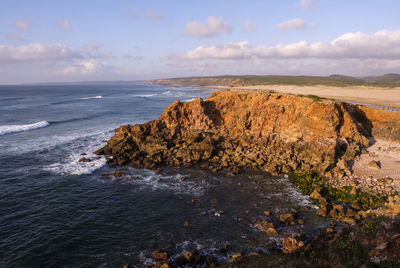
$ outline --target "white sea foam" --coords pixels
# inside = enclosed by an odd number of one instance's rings
[[[104,97],[102,96],[99,95],[99,96],[86,97],[80,98],[78,98],[82,100],[95,99],[101,99]]]
[[[190,102],[196,100],[196,98],[192,98],[183,100],[185,102]]]
[[[171,95],[171,91],[169,90],[162,93],[164,95]]]
[[[196,180],[197,181],[186,180],[182,181],[182,177],[185,175],[179,174],[170,175],[158,174],[152,170],[142,169],[136,170],[136,168],[133,172],[138,179],[133,179],[131,175],[129,175],[130,172],[122,177],[124,183],[135,184],[139,186],[150,190],[151,191],[163,190],[167,190],[180,195],[182,194],[187,195],[193,195],[198,197],[203,195],[206,190],[211,187],[206,181]],[[117,180],[121,181],[121,177]]]
[[[64,175],[68,174],[75,175],[90,174],[94,171],[102,167],[106,164],[106,159],[102,156],[98,156],[90,152],[94,151],[104,145],[104,140],[108,139],[109,133],[100,133],[84,139],[79,139],[74,141],[70,144],[65,146],[66,153],[66,157],[61,159],[60,161],[43,167],[43,170],[49,171],[56,174]],[[88,158],[92,161],[88,162],[78,162],[83,157]],[[81,153],[84,152],[88,154],[83,156],[82,157]]]
[[[42,121],[35,123],[31,124],[17,125],[6,125],[0,126],[0,135],[3,135],[11,133],[26,131],[45,127],[51,125],[46,121]]]
[[[43,169],[57,174],[64,175],[68,174],[75,175],[89,174],[105,165],[106,161],[103,157],[99,157],[94,155],[86,156],[84,157],[90,158],[92,162],[79,162],[79,158],[83,157],[78,154],[72,154],[69,158],[70,162],[58,162],[45,167]]]
[[[135,94],[137,95],[133,95],[131,96],[137,97],[148,98],[153,97],[159,95],[157,94]]]

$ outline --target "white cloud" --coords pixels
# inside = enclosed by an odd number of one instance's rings
[[[312,0],[300,0],[299,5],[303,10],[309,10],[315,7],[316,5],[314,1]]]
[[[30,23],[28,21],[24,20],[16,20],[14,23],[14,27],[18,28],[16,29],[25,30],[29,30],[30,26]]]
[[[315,25],[313,24],[306,23],[306,22],[299,18],[295,18],[287,21],[285,21],[277,25],[278,29],[281,30],[298,30],[315,27]]]
[[[95,60],[91,59],[92,60],[81,61],[80,63],[66,67],[63,72],[65,74],[80,74],[84,75],[91,74],[95,73],[101,70],[108,65],[105,63],[99,62]]]
[[[253,47],[246,41],[242,42],[236,43],[229,43],[222,45],[215,45],[208,47],[200,46],[183,54],[168,54],[163,56],[162,59],[167,60],[191,60],[214,59],[244,59],[252,57],[252,53]]]
[[[146,17],[151,20],[161,20],[165,18],[166,17],[162,14],[154,10],[150,9],[149,8],[146,12]]]
[[[65,59],[70,59],[83,57],[78,53],[74,52],[64,44],[60,44],[45,45],[38,43],[32,43],[27,45],[14,46],[10,46],[0,45],[0,63],[7,62],[16,62],[39,61],[55,61]]]
[[[256,30],[257,28],[257,24],[253,23],[249,21],[247,21],[243,24],[245,25],[243,26],[245,31],[247,32],[251,32]]]
[[[73,29],[72,28],[70,22],[68,20],[61,18],[59,18],[58,21],[59,26],[67,30]]]
[[[207,18],[206,24],[205,26],[202,22],[196,21],[188,22],[185,27],[184,32],[185,35],[189,35],[199,37],[206,37],[215,36],[224,33],[228,33],[232,32],[232,26],[229,24],[223,21],[222,18],[218,17],[213,17],[211,16]]]
[[[253,47],[249,42],[229,43],[222,45],[215,45],[207,47],[201,46],[182,54],[168,54],[160,57],[165,60],[201,60],[205,59],[228,60],[238,60],[258,58],[263,59],[392,59],[400,59],[400,31],[381,30],[373,34],[367,34],[359,32],[343,34],[330,42],[318,42],[310,43],[303,41],[286,45],[265,46],[265,45]]]

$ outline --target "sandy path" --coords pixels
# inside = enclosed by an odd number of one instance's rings
[[[322,97],[332,98],[340,100],[352,101],[391,106],[400,107],[400,87],[392,88],[370,87],[359,86],[347,87],[312,86],[278,85],[261,85],[259,86],[250,86],[240,87],[240,89],[272,90],[276,92],[298,94],[308,95],[309,94],[316,95]],[[222,89],[227,87],[218,87]]]

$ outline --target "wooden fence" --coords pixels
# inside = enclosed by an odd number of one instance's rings
[[[389,106],[373,104],[357,102],[347,101],[344,102],[348,103],[363,106],[374,109],[390,111],[396,112],[400,112],[400,107]]]

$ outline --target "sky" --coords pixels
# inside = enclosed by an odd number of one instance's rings
[[[213,0],[136,0],[0,0],[0,84],[12,84],[46,82],[97,81],[124,80],[141,80],[173,77],[252,74],[257,75],[321,75],[340,74],[356,76],[380,75],[387,73],[400,73],[400,0]]]

